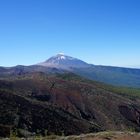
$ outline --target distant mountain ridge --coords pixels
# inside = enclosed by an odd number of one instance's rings
[[[140,87],[140,69],[124,68],[120,67],[106,66],[102,66],[89,64],[79,59],[64,55],[65,54],[59,54],[50,58],[46,61],[42,63],[39,64],[39,65],[47,67],[55,67],[55,68],[67,70],[74,73],[92,80],[94,80],[102,82],[109,84],[120,86],[135,87]]]
[[[89,64],[79,59],[69,56],[62,54],[57,54],[57,55],[52,57],[45,61],[34,65],[28,66],[17,66],[9,68],[0,67],[0,77],[12,75],[19,75],[27,73],[35,72],[52,73],[60,73],[71,72],[80,76],[82,76],[91,80],[93,80],[117,86],[123,86],[127,87],[140,88],[140,69],[124,68],[120,67],[104,66],[95,65]]]

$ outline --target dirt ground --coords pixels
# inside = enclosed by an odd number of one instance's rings
[[[91,134],[76,136],[71,136],[61,140],[140,140],[140,134],[138,133],[122,132],[101,132],[103,133]]]
[[[7,138],[7,139],[5,138],[1,139],[0,137],[0,140],[140,140],[140,133],[124,132],[102,132],[98,133],[84,134],[77,136],[66,136],[68,137],[62,136],[58,136],[54,135],[45,137],[37,137],[25,138],[27,139],[23,138]]]

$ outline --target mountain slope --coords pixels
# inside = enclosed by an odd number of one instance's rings
[[[119,86],[134,87],[140,87],[140,69],[123,68],[119,67],[101,66],[88,64],[78,59],[67,56],[63,54],[59,54],[55,56],[42,63],[39,64],[39,65],[47,67],[54,67],[58,69],[64,69],[66,70],[74,73],[89,79],[98,81],[110,84]]]
[[[104,66],[92,65],[85,62],[81,60],[62,54],[58,54],[58,55],[52,57],[46,61],[45,62],[30,66],[19,66],[8,68],[0,67],[0,77],[5,77],[13,75],[13,76],[22,74],[35,72],[52,73],[62,73],[71,72],[89,79],[98,81],[117,86],[122,86],[129,87],[140,88],[140,69],[123,68],[119,67]]]
[[[68,56],[67,56],[63,54],[59,54],[50,58],[44,62],[42,63],[37,64],[39,65],[49,67],[54,67],[64,69],[69,69],[73,67],[76,68],[81,68],[90,67],[88,66],[90,65],[85,62],[76,58],[75,58]]]
[[[98,81],[113,85],[118,86],[131,87],[140,88],[140,69],[123,68],[119,67],[100,66],[95,66],[95,65],[93,66],[89,66],[91,67],[81,69],[79,68],[73,68],[72,71],[74,73],[89,79]]]
[[[7,77],[0,80],[0,120],[0,126],[7,126],[15,128],[20,131],[21,130],[27,131],[31,133],[39,133],[44,134],[46,130],[48,134],[54,133],[56,134],[60,134],[64,133],[65,135],[86,133],[99,131],[106,130],[125,130],[132,129],[140,132],[140,124],[139,120],[140,116],[140,102],[139,97],[133,99],[130,95],[125,97],[124,94],[119,93],[114,90],[109,89],[106,85],[88,80],[85,79],[70,73],[64,74],[51,74],[47,75],[43,73],[33,72],[35,73],[30,73],[7,78]]]

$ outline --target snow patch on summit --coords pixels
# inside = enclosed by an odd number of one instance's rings
[[[76,58],[74,58],[70,56],[65,55],[61,53],[60,55],[60,53],[58,54],[57,55],[50,58],[44,62],[37,64],[42,66],[51,67],[65,69],[78,68],[89,67],[89,65],[85,62]]]
[[[64,56],[60,56],[59,59],[66,59],[66,57]]]

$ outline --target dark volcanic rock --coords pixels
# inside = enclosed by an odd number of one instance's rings
[[[61,135],[63,134],[67,135],[94,132],[105,130],[127,130],[131,128],[140,131],[140,108],[140,104],[136,97],[132,99],[127,96],[113,92],[109,91],[106,85],[99,83],[87,80],[75,75],[70,73],[62,74],[48,74],[35,72],[21,75],[2,78],[0,81],[0,125],[3,130],[1,135],[4,136],[5,132],[9,135],[9,133],[5,131],[5,127],[10,126],[13,130],[24,131],[30,133],[36,133],[44,135],[47,131],[47,134],[52,134],[52,133]]]
[[[135,123],[139,126],[140,126],[140,108],[137,107],[133,105],[132,106],[128,105],[129,106],[119,106],[120,113],[128,120],[129,120]]]

